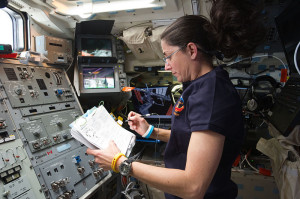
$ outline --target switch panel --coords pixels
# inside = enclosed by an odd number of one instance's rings
[[[41,67],[33,65],[22,65],[13,60],[9,63],[4,63],[0,61],[0,176],[0,195],[8,199],[16,198],[21,199],[55,199],[59,198],[64,199],[75,199],[87,194],[90,189],[100,186],[111,177],[111,172],[105,172],[96,164],[91,164],[93,157],[86,154],[86,147],[71,137],[69,124],[73,122],[76,118],[83,114],[81,107],[68,78],[65,72],[62,68],[50,67]]]

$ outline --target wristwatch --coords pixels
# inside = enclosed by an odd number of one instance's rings
[[[123,176],[127,176],[127,178],[130,174],[132,167],[132,162],[135,160],[131,158],[128,158],[128,159],[122,162],[119,167],[120,174]]]

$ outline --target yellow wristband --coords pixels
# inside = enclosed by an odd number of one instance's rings
[[[112,162],[111,167],[114,172],[118,173],[118,172],[115,167],[118,160],[121,156],[127,157],[122,153],[119,153],[115,155]]]

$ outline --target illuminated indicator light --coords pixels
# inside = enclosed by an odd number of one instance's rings
[[[10,135],[9,138],[11,139],[15,139],[15,135]]]
[[[6,178],[6,181],[9,182],[13,180],[14,179],[10,176]]]

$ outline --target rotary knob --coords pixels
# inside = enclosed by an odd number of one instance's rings
[[[40,132],[33,132],[33,134],[35,137],[39,137],[40,136]]]
[[[17,95],[21,95],[22,93],[22,89],[21,88],[17,88],[16,90],[15,88],[15,92]]]

